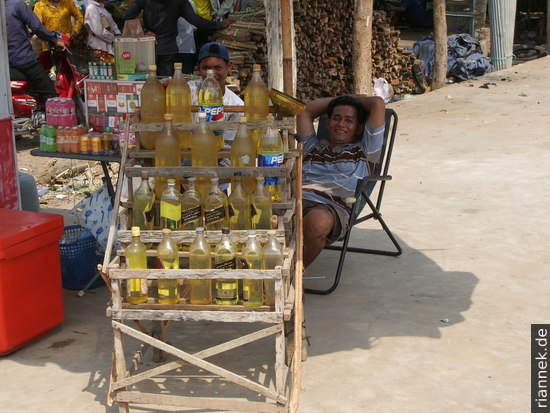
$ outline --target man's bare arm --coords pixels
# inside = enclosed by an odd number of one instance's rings
[[[326,113],[329,102],[335,98],[330,97],[328,98],[322,98],[313,100],[309,102],[301,113],[297,115],[297,132],[299,137],[304,137],[309,135],[314,129],[313,123],[316,118]]]
[[[357,95],[353,95],[362,105],[368,113],[367,123],[370,127],[375,128],[381,126],[385,124],[385,105],[383,99],[377,96]]]

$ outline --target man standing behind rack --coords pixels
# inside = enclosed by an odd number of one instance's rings
[[[202,80],[190,81],[189,85],[191,89],[192,102],[193,106],[198,104],[198,91],[207,74],[208,69],[214,70],[214,76],[218,83],[223,93],[223,106],[244,106],[244,101],[226,86],[226,79],[233,68],[233,64],[230,61],[228,50],[222,43],[212,42],[204,45],[199,51],[197,64]],[[228,130],[224,132],[224,139],[226,146],[230,146],[236,135],[236,130]],[[237,122],[244,113],[224,113],[224,121],[230,121]]]
[[[227,27],[235,21],[234,19],[226,19],[220,22],[210,21],[198,16],[193,10],[189,2],[180,0],[134,0],[130,5],[122,17],[123,20],[128,20],[136,18],[143,11],[144,30],[156,36],[156,58],[157,72],[159,76],[169,76],[173,75],[174,69],[174,64],[178,50],[176,39],[178,32],[177,22],[179,17],[182,17],[190,23],[198,28],[209,29],[221,29]]]

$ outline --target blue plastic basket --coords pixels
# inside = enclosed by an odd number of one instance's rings
[[[88,283],[97,273],[97,264],[102,261],[102,256],[98,254],[98,243],[89,230],[79,225],[69,226],[64,228],[64,234],[59,242],[61,261],[62,283],[63,288],[74,290],[82,290]],[[103,279],[99,276],[89,288],[96,288],[104,284]]]

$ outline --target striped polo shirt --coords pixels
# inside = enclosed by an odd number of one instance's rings
[[[315,131],[306,137],[300,138],[300,142],[304,144],[303,149],[303,177],[302,182],[303,198],[315,202],[331,205],[347,217],[351,211],[350,206],[343,201],[349,197],[353,197],[359,180],[371,174],[369,163],[375,164],[379,162],[383,142],[385,125],[373,129],[367,124],[361,141],[331,147],[328,141],[319,141]]]

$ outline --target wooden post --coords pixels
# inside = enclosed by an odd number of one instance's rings
[[[546,14],[547,18],[546,24],[547,46],[547,51],[550,44],[550,0],[547,0],[547,10]]]
[[[434,0],[434,40],[435,44],[434,71],[432,81],[432,90],[438,89],[444,86],[445,84],[447,69],[447,28],[445,12],[446,11],[445,0]]]
[[[292,0],[280,0],[282,39],[283,69],[283,83],[284,87],[283,91],[291,96],[295,96],[294,68],[293,49],[293,21]]]
[[[354,84],[354,93],[359,94],[364,94],[373,95],[372,65],[372,26],[373,0],[355,0],[355,18],[353,40],[353,62]]]

